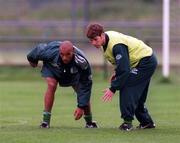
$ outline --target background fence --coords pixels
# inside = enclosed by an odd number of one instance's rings
[[[50,0],[52,1],[44,0],[12,0],[14,1],[6,0],[0,0],[0,65],[27,65],[26,55],[31,48],[40,42],[48,42],[54,40],[71,40],[75,45],[83,50],[86,54],[91,63],[91,64],[101,66],[104,64],[104,60],[100,51],[91,46],[88,42],[84,34],[84,30],[88,23],[96,21],[101,23],[105,26],[106,30],[116,30],[120,32],[134,36],[143,40],[151,46],[155,51],[157,53],[160,65],[162,62],[162,0],[137,0],[135,4],[132,0],[114,0],[110,1],[106,0],[101,0],[97,1],[93,0]],[[170,62],[171,66],[179,66],[180,64],[179,56],[180,50],[180,20],[179,22],[180,14],[180,4],[179,0],[171,0],[171,13],[170,17],[171,19],[170,56]],[[133,2],[130,8],[129,6]]]

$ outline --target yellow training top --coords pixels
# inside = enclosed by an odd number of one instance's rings
[[[151,47],[147,46],[144,42],[133,37],[126,35],[123,34],[118,32],[112,31],[106,31],[108,32],[104,32],[107,34],[109,38],[109,42],[108,42],[106,51],[104,53],[105,58],[114,65],[115,65],[115,58],[112,51],[113,47],[118,44],[123,44],[127,46],[129,52],[129,56],[130,64],[131,68],[136,66],[142,58],[149,56],[151,56],[153,52]]]

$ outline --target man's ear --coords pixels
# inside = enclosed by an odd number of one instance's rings
[[[105,33],[102,33],[101,36],[102,41],[103,39],[103,44],[107,43],[106,42]]]
[[[101,37],[105,37],[105,33],[103,33],[102,32]]]

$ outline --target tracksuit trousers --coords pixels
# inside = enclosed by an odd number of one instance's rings
[[[157,66],[157,60],[154,54],[152,56],[141,59],[139,63],[135,68],[131,69],[129,76],[126,83],[125,84],[120,90],[119,102],[120,104],[121,118],[122,118],[126,121],[132,121],[134,118],[134,114],[140,123],[140,124],[145,125],[149,123],[153,123],[153,121],[151,117],[148,112],[147,107],[146,109],[145,104],[148,92],[148,88],[150,83],[151,78]]]

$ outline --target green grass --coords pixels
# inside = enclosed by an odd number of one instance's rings
[[[92,94],[92,107],[93,117],[98,123],[100,127],[99,129],[84,129],[84,120],[75,121],[73,118],[73,113],[76,106],[76,99],[73,90],[70,88],[58,88],[52,114],[51,129],[42,129],[38,128],[40,122],[42,117],[43,103],[43,94],[46,88],[46,86],[43,80],[39,78],[35,80],[39,73],[36,75],[26,69],[21,69],[21,74],[25,77],[24,70],[28,73],[29,77],[24,80],[17,73],[18,69],[14,69],[16,77],[14,80],[13,78],[6,80],[1,75],[0,86],[0,143],[7,143],[54,143],[58,142],[63,143],[171,143],[179,142],[180,138],[180,103],[179,105],[180,97],[180,83],[179,78],[172,78],[172,80],[169,84],[160,82],[159,72],[157,72],[152,81],[148,99],[147,101],[147,105],[152,116],[156,123],[157,127],[156,129],[127,132],[123,132],[117,129],[122,121],[119,116],[120,116],[118,105],[118,94],[116,93],[111,103],[105,103],[101,102],[100,98],[102,95],[102,90],[108,86],[108,83],[100,78],[100,73],[96,73],[94,79],[95,77]],[[7,77],[11,70],[7,70],[6,75],[1,68],[0,73]],[[134,126],[139,125],[136,120],[133,122]],[[30,73],[32,73],[32,77]],[[19,76],[19,80],[17,80]]]

